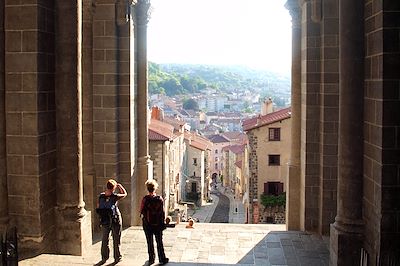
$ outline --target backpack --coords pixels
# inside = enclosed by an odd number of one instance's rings
[[[99,197],[99,206],[96,210],[96,211],[99,216],[101,226],[102,225],[109,225],[112,223],[118,223],[119,219],[119,215],[117,209],[117,196],[114,194],[107,196],[103,193],[101,193]]]
[[[152,228],[152,229],[161,230],[165,229],[164,215],[163,202],[162,198],[159,196],[146,196],[145,198],[144,209],[143,208],[144,223]]]

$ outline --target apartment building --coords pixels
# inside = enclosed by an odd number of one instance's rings
[[[249,221],[253,223],[258,223],[260,219],[259,214],[263,207],[260,203],[262,194],[273,195],[278,195],[285,192],[285,187],[287,175],[289,158],[290,158],[291,132],[291,109],[290,107],[262,115],[259,115],[243,122],[243,129],[249,137],[249,194],[253,216]]]

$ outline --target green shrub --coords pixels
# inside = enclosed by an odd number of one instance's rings
[[[265,207],[284,206],[286,205],[286,194],[284,193],[281,194],[277,196],[273,195],[262,194],[261,197],[261,204]]]

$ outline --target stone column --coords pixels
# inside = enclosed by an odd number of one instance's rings
[[[138,0],[135,6],[137,42],[137,58],[136,62],[137,70],[137,129],[137,155],[138,161],[135,181],[136,187],[136,202],[135,206],[138,213],[142,197],[147,193],[144,185],[145,181],[152,178],[152,162],[149,155],[148,130],[148,76],[147,69],[148,71],[147,50],[147,25],[150,15],[150,0]],[[134,216],[134,224],[139,224],[140,220],[138,216]]]
[[[0,175],[0,189],[2,192],[0,196],[0,213],[3,213],[0,217],[0,232],[7,225],[8,221],[8,193],[7,186],[6,147],[6,138],[5,131],[6,133],[5,114],[4,112],[5,108],[5,54],[4,52],[5,50],[4,41],[5,43],[4,32],[4,0],[0,0],[0,18],[0,111]]]
[[[56,108],[57,130],[57,200],[56,213],[58,230],[57,231],[57,240],[58,252],[63,254],[82,255],[91,244],[91,218],[84,208],[83,193],[82,130],[82,82],[81,78],[82,72],[81,58],[82,52],[82,2],[58,0],[56,4],[56,10],[58,21],[56,27]]]
[[[364,62],[364,13],[364,1],[360,0],[349,1],[345,0],[339,0],[339,7],[339,71],[340,75],[339,88],[339,143],[337,213],[335,223],[331,225],[330,252],[331,265],[356,265],[359,261],[363,234],[362,207],[363,183],[363,130]]]
[[[301,11],[297,0],[288,0],[285,6],[290,12],[292,19],[292,68],[291,99],[291,155],[289,164],[288,179],[286,183],[287,202],[286,211],[286,224],[288,230],[300,230],[300,166],[301,116]]]
[[[93,211],[96,206],[97,195],[95,192],[95,174],[93,154],[93,73],[93,19],[94,5],[93,0],[83,0],[82,21],[82,122],[83,152],[83,172],[84,194],[84,198],[86,209],[92,211],[92,219],[95,219],[97,214]],[[95,225],[94,222],[92,225],[93,229]]]

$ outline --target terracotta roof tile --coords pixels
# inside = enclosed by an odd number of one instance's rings
[[[260,115],[249,119],[244,120],[242,124],[243,130],[246,131],[250,130],[266,125],[286,119],[290,118],[291,116],[291,107],[288,107],[265,115],[263,116]]]
[[[154,131],[150,129],[149,130],[149,140],[158,141],[165,141],[169,140],[169,138]]]
[[[174,132],[174,127],[171,125],[161,121],[155,119],[151,119],[149,126],[149,135],[151,130],[156,133],[163,136],[169,140],[171,140],[177,137],[176,133],[175,135]]]

